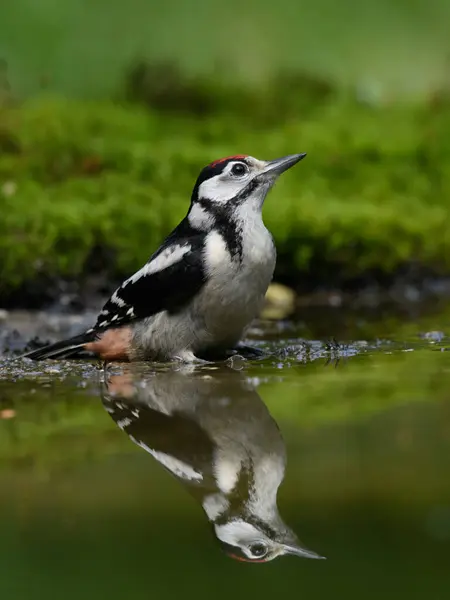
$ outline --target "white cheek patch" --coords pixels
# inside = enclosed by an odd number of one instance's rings
[[[247,186],[250,180],[250,177],[246,177],[241,179],[222,179],[220,174],[203,182],[199,187],[199,198],[203,198],[215,202],[224,203],[232,199]]]
[[[264,534],[252,525],[241,520],[235,520],[222,525],[215,525],[215,533],[220,540],[228,545],[240,547],[245,554],[250,558],[252,558],[251,554],[247,549],[247,545],[257,540],[261,540],[265,542],[270,542]]]

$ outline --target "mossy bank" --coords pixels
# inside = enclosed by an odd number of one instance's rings
[[[280,106],[280,97],[240,104],[228,100],[218,109],[183,112],[128,103],[74,101],[45,97],[0,110],[0,299],[6,301],[20,291],[27,293],[36,283],[60,279],[80,281],[97,274],[116,280],[138,268],[186,212],[195,178],[203,165],[220,156],[242,152],[266,159],[296,152],[308,152],[308,158],[282,178],[266,202],[264,217],[276,240],[279,254],[276,278],[303,290],[313,286],[343,286],[353,282],[390,281],[401,272],[413,268],[438,275],[450,275],[450,104],[445,101],[426,106],[371,107],[331,92],[305,102],[288,96]]]

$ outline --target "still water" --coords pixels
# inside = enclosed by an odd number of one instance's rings
[[[332,597],[352,599],[397,598],[441,600],[450,598],[450,339],[440,332],[427,330],[434,322],[399,324],[396,337],[373,338],[339,345],[317,342],[305,345],[295,337],[295,327],[254,329],[254,339],[270,355],[262,361],[240,361],[194,369],[165,366],[113,366],[105,373],[92,364],[79,362],[29,364],[3,359],[0,383],[0,594],[1,600],[152,598],[217,598]]]

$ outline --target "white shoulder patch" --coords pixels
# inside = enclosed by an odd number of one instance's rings
[[[199,482],[203,480],[203,475],[189,465],[178,459],[168,454],[154,450],[148,446],[143,442],[138,440],[132,436],[129,436],[132,441],[152,455],[157,461],[179,478],[191,481],[195,481]]]
[[[123,286],[124,286],[130,283],[134,283],[141,278],[164,270],[180,261],[184,255],[191,251],[191,245],[189,244],[182,245],[174,244],[167,248],[128,279],[124,282]]]
[[[230,494],[237,484],[242,467],[242,464],[239,456],[227,456],[227,454],[222,452],[218,449],[216,449],[214,457],[213,470],[218,488],[225,494]]]
[[[221,541],[233,546],[241,547],[250,559],[252,555],[246,550],[246,545],[256,540],[262,540],[266,541],[268,539],[266,535],[254,526],[246,522],[241,519],[237,519],[221,525],[215,525],[215,531],[217,536]]]

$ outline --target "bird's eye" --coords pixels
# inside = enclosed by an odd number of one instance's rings
[[[264,544],[260,543],[255,543],[250,546],[249,549],[253,556],[260,558],[265,556],[267,554],[268,550],[266,546]]]
[[[236,163],[232,166],[231,171],[232,175],[239,177],[241,177],[247,173],[248,171],[248,166],[243,163]]]

